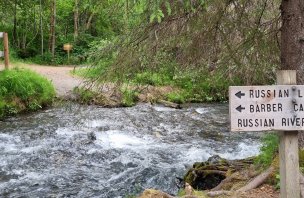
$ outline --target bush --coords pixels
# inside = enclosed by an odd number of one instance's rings
[[[25,69],[14,69],[8,70],[0,71],[0,118],[26,111],[33,111],[52,104],[53,100],[55,96],[55,90],[53,86],[50,81],[32,71]]]
[[[167,94],[167,100],[175,103],[181,104],[186,102],[186,99],[185,98],[189,97],[187,96],[187,92],[183,91],[184,92],[178,91],[180,92],[172,92]]]
[[[77,88],[74,88],[73,92],[78,95],[78,100],[80,103],[87,104],[91,104],[92,102],[95,98],[97,94],[97,93],[94,92],[90,90],[80,87],[75,87]]]
[[[278,152],[279,138],[277,134],[271,133],[270,134],[266,134],[262,139],[262,145],[260,149],[260,153],[258,157],[256,159],[256,163],[264,167],[268,167],[272,162],[274,158]]]
[[[122,105],[126,107],[129,107],[134,106],[138,99],[138,93],[134,90],[129,89],[125,87],[124,89],[123,87],[121,91],[122,95]]]

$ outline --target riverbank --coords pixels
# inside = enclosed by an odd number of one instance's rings
[[[13,69],[0,71],[0,119],[2,119],[9,116],[13,116],[21,113],[28,112],[36,111],[45,107],[52,105],[55,94],[55,90],[52,84],[49,80],[33,71],[28,69],[20,68],[15,68]]]
[[[56,93],[58,97],[65,98],[70,98],[72,94],[75,87],[79,86],[84,83],[84,79],[80,77],[75,76],[70,73],[74,70],[74,66],[51,66],[37,65],[29,64],[18,62],[19,63],[14,63],[12,64],[12,68],[16,67],[30,69],[36,72],[50,80],[53,84],[56,90]],[[4,66],[0,63],[0,70],[4,70]]]
[[[178,105],[167,101],[167,94],[180,91],[178,89],[171,86],[159,86],[143,85],[139,86],[110,83],[106,83],[101,85],[95,84],[95,83],[73,74],[75,67],[73,66],[53,66],[35,65],[18,62],[18,63],[13,64],[12,68],[26,68],[34,71],[50,80],[53,84],[56,90],[56,94],[59,98],[75,100],[83,104],[99,105],[106,107],[134,106],[137,102],[156,103],[161,103],[167,106],[178,108]],[[0,64],[0,70],[4,70],[4,66]]]

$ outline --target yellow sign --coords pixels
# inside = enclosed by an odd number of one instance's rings
[[[66,51],[71,51],[73,47],[73,45],[69,44],[64,44],[63,49]]]

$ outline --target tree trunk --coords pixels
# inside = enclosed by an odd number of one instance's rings
[[[17,45],[17,0],[15,0],[14,4],[15,2],[14,9],[14,19],[13,32],[13,36],[14,44]]]
[[[304,11],[303,13],[304,7],[304,0],[282,0],[281,7],[282,18],[281,39],[281,70],[297,70],[297,83],[301,85],[304,84]],[[299,135],[299,144],[302,149],[304,146],[304,134],[302,131]]]
[[[282,14],[281,43],[281,69],[288,70],[292,69],[294,70],[298,70],[298,84],[304,84],[304,11],[303,13],[304,7],[304,0],[282,0],[281,9]]]
[[[239,189],[238,191],[244,192],[249,190],[254,189],[258,187],[264,183],[267,178],[269,178],[270,175],[273,174],[274,170],[274,167],[270,166],[272,167],[270,167],[265,171],[256,177],[250,182],[246,185]]]
[[[49,51],[51,52],[53,59],[55,56],[55,51],[56,37],[55,33],[56,21],[56,0],[52,0],[51,5],[51,11],[50,28],[49,45]]]
[[[40,27],[41,43],[41,54],[43,57],[44,53],[44,39],[43,24],[43,17],[42,15],[43,11],[42,4],[42,0],[40,0]]]
[[[79,11],[78,4],[78,0],[75,0],[74,15],[74,40],[75,42],[79,34],[79,26],[78,28],[79,24]]]
[[[94,18],[94,13],[91,13],[88,20],[86,24],[86,30],[87,32],[90,28],[92,23],[93,16]]]

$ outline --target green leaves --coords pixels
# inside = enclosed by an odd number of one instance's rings
[[[154,22],[156,19],[158,23],[161,23],[163,17],[164,18],[165,17],[163,12],[161,12],[163,11],[159,9],[157,10],[155,11],[157,12],[152,13],[150,17],[150,23]]]
[[[165,5],[167,9],[168,15],[171,15],[172,13],[172,11],[170,3],[167,1],[166,0]]]
[[[277,134],[273,133],[271,133],[264,135],[262,138],[262,145],[260,149],[260,153],[258,157],[256,159],[256,163],[266,167],[270,165],[272,163],[273,159],[277,153],[278,152],[279,138]]]

